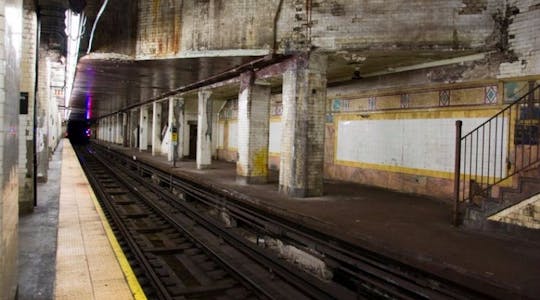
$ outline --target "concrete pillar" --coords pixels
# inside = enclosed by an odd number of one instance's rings
[[[254,84],[254,74],[250,72],[241,75],[240,91],[238,101],[238,160],[236,166],[238,180],[248,183],[267,183],[268,171],[269,125],[270,94],[271,90],[269,85]]]
[[[128,121],[129,114],[127,113],[122,113],[122,127],[121,142],[123,147],[128,147],[129,145],[128,136],[128,125],[129,119]]]
[[[110,138],[110,124],[109,119],[107,116],[104,120],[105,124],[105,141],[108,142],[109,142]]]
[[[123,126],[122,115],[121,113],[117,113],[116,118],[117,118],[116,127],[116,141],[114,141],[118,144],[122,144],[122,128]]]
[[[161,130],[162,108],[162,103],[160,102],[153,102],[153,106],[152,129],[152,155],[160,154],[161,152]]]
[[[173,133],[175,127],[177,130],[176,120],[177,120],[175,112],[176,112],[176,104],[177,100],[173,97],[170,97],[168,103],[168,129],[171,134],[171,140],[169,144],[168,154],[167,157],[168,161],[172,161],[173,159],[175,144],[177,145],[178,143],[178,132],[176,129],[176,141],[174,140]]]
[[[111,115],[109,121],[110,119],[110,141],[111,143],[115,143],[116,141],[116,123],[117,115]]]
[[[113,124],[114,124],[113,120],[113,116],[109,116],[107,119],[108,125],[108,141],[109,143],[113,142],[114,135]]]
[[[208,168],[211,164],[211,152],[212,112],[212,102],[210,98],[211,94],[211,90],[200,90],[198,93],[198,104],[197,145],[196,160],[197,168],[200,169]]]
[[[40,48],[39,55],[38,93],[37,98],[38,100],[36,110],[37,110],[36,139],[37,161],[37,179],[41,182],[46,182],[48,179],[49,155],[49,147],[48,143],[49,139],[48,135],[49,133],[48,123],[49,115],[50,87],[51,83],[50,76],[50,69],[51,67],[49,58],[48,58],[46,49]]]
[[[177,113],[177,118],[176,116],[177,122],[178,135],[177,158],[181,160],[184,156],[185,142],[183,142],[187,139],[189,139],[189,135],[187,136],[183,133],[185,133],[186,124],[185,111],[185,100],[182,98],[178,98],[177,103],[177,108],[174,113]]]
[[[130,111],[129,134],[130,138],[130,148],[137,148],[138,146],[138,124],[140,116],[138,115],[137,110],[138,109],[134,109]]]
[[[104,118],[100,121],[102,121],[102,141],[106,141],[107,137],[106,135],[107,129],[107,125],[106,118]]]
[[[326,95],[326,79],[327,57],[316,52],[299,56],[296,60],[283,75],[283,96],[282,135],[279,182],[280,191],[294,197],[302,197],[319,196],[323,194],[323,165],[325,120],[324,122]]]
[[[147,131],[149,130],[148,121],[149,114],[147,105],[145,105],[140,107],[139,131],[139,149],[140,151],[147,150],[148,148],[148,136]]]
[[[112,116],[111,117],[111,141],[112,143],[116,143],[117,135],[117,119],[118,115],[116,114]]]
[[[181,159],[183,155],[183,140],[184,138],[182,132],[183,132],[184,108],[184,99],[180,98],[170,97],[168,102],[169,106],[168,123],[169,130],[171,133],[171,143],[169,143],[168,156],[168,161],[172,161],[174,152],[176,148],[176,158]],[[172,140],[173,127],[176,128],[177,137],[176,146]]]
[[[103,118],[102,121],[103,125],[102,140],[106,142],[107,140],[107,122],[106,118]]]

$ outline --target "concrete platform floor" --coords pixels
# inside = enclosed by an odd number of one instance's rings
[[[126,148],[111,144],[105,145],[164,170],[221,190],[235,197],[309,224],[325,232],[339,236],[351,242],[391,256],[399,260],[436,273],[442,276],[488,289],[494,294],[504,298],[520,295],[525,298],[540,299],[540,243],[518,239],[504,235],[491,235],[455,227],[451,225],[451,204],[429,198],[393,192],[387,190],[343,182],[325,181],[325,196],[310,198],[289,198],[279,193],[277,183],[248,185],[237,182],[234,163],[214,161],[210,169],[197,170],[194,161],[179,161],[176,168],[162,156],[152,156],[150,152]]]
[[[33,212],[19,217],[19,255],[18,268],[19,272],[18,295],[18,299],[24,300],[29,299],[53,299],[54,295],[55,269],[56,259],[58,219],[61,173],[63,142],[60,142],[49,164],[48,183],[38,183],[37,190],[37,205],[34,209]]]
[[[132,272],[101,211],[93,199],[93,193],[69,141],[63,139],[55,152],[50,165],[48,182],[38,184],[38,204],[33,213],[20,217],[19,228],[19,282],[18,299],[134,299],[145,299]]]

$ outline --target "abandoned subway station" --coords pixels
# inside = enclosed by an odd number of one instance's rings
[[[0,299],[515,299],[540,298],[540,0],[331,0],[0,0]]]

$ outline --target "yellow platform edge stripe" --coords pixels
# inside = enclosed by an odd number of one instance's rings
[[[121,268],[127,281],[128,285],[135,300],[148,300],[134,273],[118,242],[98,201],[90,185],[89,186],[89,190],[91,198],[97,211],[102,223],[109,241]]]

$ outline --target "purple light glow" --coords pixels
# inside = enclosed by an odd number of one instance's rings
[[[86,118],[87,120],[91,119],[92,115],[92,97],[89,95],[87,95],[86,100]]]

